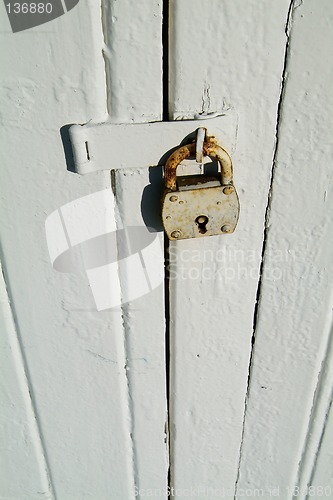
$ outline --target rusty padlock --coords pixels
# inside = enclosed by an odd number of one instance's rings
[[[179,164],[185,159],[195,155],[196,149],[196,142],[188,144],[177,149],[168,159],[165,165],[164,174],[165,188],[162,200],[162,219],[165,232],[170,240],[176,240],[232,233],[235,229],[238,221],[240,205],[237,193],[233,184],[232,163],[230,156],[222,147],[218,145],[214,137],[207,137],[203,145],[203,155],[217,159],[221,170],[218,177],[214,176],[200,175],[176,176],[176,171]]]

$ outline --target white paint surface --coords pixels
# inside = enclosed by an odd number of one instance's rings
[[[323,430],[319,453],[318,454],[313,476],[312,476],[310,485],[317,494],[320,493],[322,488],[325,495],[329,497],[333,495],[333,481],[332,472],[333,460],[332,451],[333,431],[332,406],[330,406],[325,428]],[[308,492],[311,492],[310,487]]]
[[[211,1],[208,10],[202,0],[171,2],[172,35],[171,58],[172,64],[170,108],[174,116],[187,116],[199,111],[219,111],[231,107],[238,111],[239,120],[236,149],[232,157],[234,168],[234,182],[239,195],[241,208],[239,222],[235,233],[212,238],[178,242],[171,245],[174,260],[171,266],[171,273],[178,277],[170,282],[171,303],[172,375],[171,451],[172,481],[176,488],[200,488],[205,491],[223,491],[225,498],[233,498],[237,481],[250,356],[254,314],[263,239],[263,229],[275,142],[275,133],[285,46],[286,41],[284,31],[289,6],[287,0],[276,5],[271,2],[249,3]],[[193,39],[193,33],[205,33],[201,40]]]
[[[197,113],[224,112],[221,142],[232,155],[235,183],[241,202],[240,220],[235,234],[173,243],[170,247],[170,311],[165,313],[164,289],[160,282],[164,272],[159,198],[162,185],[161,168],[145,168],[146,160],[139,154],[144,141],[136,138],[139,166],[120,161],[110,180],[109,171],[95,171],[84,177],[67,171],[59,131],[63,125],[77,123],[143,123],[162,120],[162,3],[156,0],[138,2],[104,1],[102,11],[94,0],[81,0],[76,8],[51,23],[13,35],[4,15],[1,19],[0,45],[7,47],[0,81],[3,136],[1,201],[1,258],[4,280],[1,286],[1,374],[1,401],[2,455],[4,476],[0,488],[0,498],[18,500],[45,498],[61,500],[133,499],[135,486],[147,492],[156,488],[165,499],[169,464],[171,469],[170,487],[212,489],[202,498],[214,498],[214,489],[223,490],[225,499],[244,498],[244,489],[262,488],[267,499],[269,487],[280,487],[280,498],[292,498],[283,487],[301,485],[304,499],[307,486],[332,486],[331,338],[331,163],[332,148],[329,124],[332,113],[331,27],[333,12],[330,0],[296,2],[287,26],[289,2],[210,0],[170,1],[170,118],[193,118]],[[130,289],[129,279],[138,266],[116,266],[118,308],[98,312],[84,267],[78,274],[55,272],[51,263],[72,245],[82,245],[87,239],[129,226],[149,227],[155,235],[153,257],[143,248],[139,257],[143,280],[152,291],[125,305],[123,300]],[[167,403],[166,384],[165,327],[170,320],[170,397]],[[98,271],[96,290],[113,282],[111,269]],[[83,200],[102,192],[104,199],[95,210]],[[265,243],[259,306],[255,308],[264,239]],[[283,77],[286,43],[290,42],[284,83]],[[165,143],[174,147],[172,133],[166,132]],[[284,90],[278,115],[282,82]]]
[[[0,280],[0,328],[2,333],[1,338],[1,378],[0,389],[1,411],[1,453],[0,458],[1,480],[1,498],[30,498],[37,499],[42,494],[44,498],[53,499],[54,495],[50,475],[50,471],[45,449],[40,432],[41,432],[34,402],[32,389],[29,383],[29,378],[22,348],[15,325],[1,267]]]
[[[105,75],[102,48],[100,5],[92,1],[82,1],[70,13],[38,28],[13,35],[5,16],[1,16],[1,47],[6,46],[1,77],[1,118],[4,146],[1,151],[3,178],[1,189],[1,224],[2,262],[9,296],[28,369],[29,383],[33,390],[40,427],[40,436],[12,436],[11,464],[17,464],[17,472],[8,476],[1,486],[1,498],[39,498],[42,491],[54,491],[57,499],[109,498],[110,494],[120,498],[131,498],[133,490],[131,452],[132,448],[128,427],[128,402],[121,311],[97,313],[86,276],[58,273],[53,270],[49,258],[44,229],[46,217],[67,203],[100,190],[110,188],[109,172],[99,173],[87,180],[67,171],[59,130],[63,125],[87,121],[92,117],[102,121],[106,114]],[[27,447],[38,449],[38,442],[43,442],[49,461],[51,484],[47,489],[45,474],[33,454],[27,458]],[[9,366],[16,366],[18,379],[21,369],[7,352]],[[12,411],[13,416],[20,411],[20,397]],[[29,399],[25,410],[29,416]],[[19,465],[27,461],[26,470]]]
[[[139,498],[144,498],[147,491],[158,490],[165,499],[168,477],[167,406],[166,396],[164,287],[160,285],[148,295],[123,305],[121,309],[126,376],[128,389],[128,420],[131,436],[133,466],[132,471],[134,484]],[[111,55],[107,62],[109,101],[112,121],[116,123],[138,123],[161,120],[162,106],[162,3],[158,0],[122,2],[115,0],[108,0],[104,19],[105,39],[108,44],[107,53]],[[150,173],[148,168],[138,169],[129,164],[127,170],[112,170],[112,182],[116,205],[116,222],[118,227],[136,226],[144,228],[146,224],[156,233],[155,220],[159,221],[158,208],[156,214],[156,193],[151,193],[149,182]],[[124,148],[137,151],[138,167],[147,164],[140,154],[143,145],[139,137],[134,145],[129,141]],[[129,287],[128,273],[120,268],[119,273],[122,293],[124,298]],[[158,278],[164,274],[162,253],[158,252],[155,264]],[[136,268],[128,271],[140,279],[140,262]],[[150,188],[147,202],[143,194]],[[110,168],[116,167],[111,156]],[[161,234],[156,236],[162,246]],[[146,223],[147,216],[151,222]]]
[[[319,3],[309,0],[293,11],[289,27],[289,48],[287,55],[285,89],[282,99],[278,133],[278,143],[267,223],[266,244],[257,325],[242,449],[239,488],[250,487],[261,484],[263,489],[278,485],[287,499],[292,497],[285,488],[292,490],[295,484],[304,492],[310,477],[302,478],[302,453],[311,437],[310,418],[322,363],[326,355],[331,325],[333,264],[331,244],[332,222],[332,177],[331,170],[332,142],[328,124],[331,120],[333,105],[331,91],[333,72],[327,61],[331,38],[332,3],[327,1]],[[332,381],[328,380],[329,399]],[[271,271],[275,268],[278,272],[274,277]],[[327,400],[322,403],[327,411]],[[312,438],[318,443],[319,435]]]
[[[114,122],[123,123],[142,123],[161,119],[162,101],[162,1],[152,0],[141,1],[131,0],[124,2],[113,0],[102,0],[102,16],[104,31],[104,55],[108,88],[108,110]]]

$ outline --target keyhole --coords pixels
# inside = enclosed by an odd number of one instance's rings
[[[198,225],[199,232],[204,235],[207,231],[206,224],[207,226],[208,220],[209,220],[207,216],[203,215],[201,215],[197,217],[195,221]]]

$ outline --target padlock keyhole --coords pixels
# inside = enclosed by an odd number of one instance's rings
[[[201,215],[197,217],[195,221],[197,223],[199,232],[204,235],[207,231],[206,224],[207,226],[208,220],[209,220],[207,216],[203,215]]]

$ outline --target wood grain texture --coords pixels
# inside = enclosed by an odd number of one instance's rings
[[[130,498],[133,492],[130,438],[126,419],[127,389],[121,345],[123,329],[120,312],[97,312],[84,270],[79,275],[59,273],[52,269],[46,242],[44,226],[48,215],[68,202],[103,189],[110,188],[110,175],[106,172],[83,178],[67,170],[59,129],[68,124],[85,122],[93,117],[101,121],[106,115],[105,73],[102,52],[100,5],[93,1],[79,3],[71,12],[45,25],[13,35],[5,16],[1,16],[1,46],[6,47],[3,56],[4,70],[1,75],[1,118],[4,146],[1,150],[3,176],[1,186],[1,260],[18,336],[25,356],[33,395],[45,450],[48,457],[55,497],[64,500],[92,498],[108,499],[111,493],[118,498]],[[45,483],[44,470],[32,472],[28,484],[26,474],[35,467],[34,456],[26,456],[27,441],[21,436],[12,437],[18,464],[27,461],[26,469],[18,467],[1,485],[1,497],[12,498],[11,491],[15,491],[18,498],[39,498]]]
[[[328,468],[332,461],[328,449],[331,443],[330,439],[332,425],[330,421],[330,417],[332,401],[333,379],[333,368],[332,364],[333,354],[333,339],[332,318],[330,314],[333,304],[331,299],[331,305],[328,309],[328,313],[326,317],[326,323],[323,328],[323,336],[328,339],[317,379],[307,431],[304,444],[296,482],[301,498],[307,498],[307,494],[312,491],[314,495],[320,496],[320,486],[325,490],[324,495],[329,497],[332,493],[332,490],[328,495],[328,490],[332,485],[332,481],[328,472]]]
[[[325,427],[323,431],[320,446],[316,460],[316,465],[312,475],[310,485],[319,497],[322,490],[327,497],[332,496],[333,492],[332,464],[333,462],[332,450],[333,432],[332,407],[331,404],[327,415],[327,419]],[[308,492],[311,492],[310,487]]]
[[[235,150],[226,149],[231,153],[234,167],[234,182],[240,198],[241,214],[235,234],[189,241],[182,241],[171,245],[171,259],[170,270],[172,366],[171,391],[171,447],[172,483],[175,488],[201,488],[205,491],[222,491],[226,498],[234,498],[235,484],[237,479],[253,326],[253,322],[263,239],[263,230],[275,143],[276,120],[286,39],[284,33],[289,4],[285,1],[276,5],[271,2],[240,2],[212,1],[208,3],[198,0],[171,1],[170,96],[170,114],[175,117],[233,109],[239,117]]]
[[[108,110],[113,121],[125,123],[134,122],[141,123],[159,120],[162,112],[162,2],[155,0],[147,0],[143,2],[132,0],[125,2],[121,2],[113,0],[103,0],[102,7],[105,45],[103,52],[105,61],[107,82],[109,90],[108,95]]]
[[[170,118],[181,119],[216,111],[226,114],[221,143],[233,157],[235,183],[241,202],[240,220],[235,234],[169,244],[170,311],[164,312],[163,265],[160,195],[163,185],[161,168],[131,169],[98,172],[81,177],[67,170],[59,130],[66,124],[108,120],[118,123],[141,123],[162,119],[162,4],[157,0],[133,1],[103,0],[102,11],[98,2],[90,0],[80,2],[71,12],[45,25],[13,35],[4,15],[1,20],[0,37],[4,51],[4,72],[0,75],[2,142],[0,157],[3,173],[0,202],[1,259],[4,282],[0,283],[1,368],[2,428],[5,432],[6,476],[0,487],[0,497],[13,499],[104,500],[140,497],[167,497],[168,461],[171,467],[171,486],[184,492],[193,490],[198,498],[244,498],[244,491],[263,490],[262,498],[270,498],[269,488],[279,488],[280,498],[291,499],[294,486],[300,485],[303,500],[307,486],[331,486],[332,293],[332,176],[331,171],[332,141],[328,125],[332,114],[332,5],[330,0],[279,1],[170,0]],[[136,300],[125,301],[130,267],[119,273],[123,303],[114,309],[97,311],[84,268],[78,274],[57,272],[52,268],[45,237],[45,219],[59,208],[65,223],[68,204],[98,191],[113,193],[117,204],[113,226],[147,228],[158,244],[155,255],[139,269],[156,283]],[[165,341],[166,320],[170,329],[170,412],[167,420]],[[95,228],[108,229],[110,220],[92,221]],[[75,228],[89,230],[87,219]],[[228,120],[230,110],[239,121]],[[143,142],[137,139],[138,157]],[[168,458],[169,424],[171,452]],[[68,148],[66,130],[61,130]]]
[[[42,493],[45,498],[52,500],[55,498],[52,484],[51,473],[42,438],[32,394],[21,345],[18,337],[1,266],[0,267],[0,319],[1,341],[1,363],[0,367],[1,373],[0,391],[1,411],[1,453],[0,457],[1,479],[1,498],[11,498],[38,499]]]
[[[164,291],[163,287],[164,267],[159,202],[161,183],[161,167],[152,172],[148,168],[138,169],[128,163],[125,170],[113,170],[112,175],[117,211],[117,227],[135,227],[144,231],[151,230],[157,244],[155,256],[144,266],[151,280],[159,280],[160,286],[136,300],[126,301],[121,308],[123,324],[125,367],[127,376],[133,464],[133,477],[137,498],[144,498],[150,491],[159,490],[161,498],[166,497],[168,473],[167,405],[166,394]],[[117,123],[139,123],[162,120],[162,2],[157,0],[122,2],[110,0],[105,2],[104,21],[104,30],[107,47],[106,59],[110,121]],[[134,147],[139,167],[147,163],[143,161],[142,142],[139,137],[133,145],[124,147]],[[121,276],[121,285],[123,294],[128,285],[128,271]],[[140,263],[131,273],[139,273]]]
[[[239,488],[261,486],[264,490],[277,485],[286,499],[293,496],[284,489],[308,485],[309,473],[302,477],[302,467],[308,468],[304,450],[316,453],[318,448],[318,431],[311,436],[311,418],[315,413],[316,391],[322,364],[326,356],[331,324],[333,270],[331,252],[332,214],[332,177],[331,168],[332,140],[328,125],[331,120],[333,105],[332,91],[333,75],[332,67],[326,63],[332,53],[332,41],[331,24],[333,16],[332,2],[326,1],[319,3],[310,0],[295,3],[288,29],[289,37],[285,77],[278,127],[278,143],[267,223],[265,253],[253,359],[240,467]],[[317,439],[315,446],[307,441]]]
[[[162,232],[150,227],[150,232],[146,229],[142,213],[142,195],[150,186],[148,169],[129,169],[115,172],[114,186],[118,212],[117,223],[128,228],[135,226],[136,230],[141,229],[142,233],[138,234],[141,254],[143,255],[145,242],[153,238],[156,245],[154,254],[144,264],[151,286],[156,281],[160,285],[135,300],[129,301],[121,306],[124,332],[124,343],[130,407],[131,430],[134,464],[134,475],[136,492],[154,490],[165,493],[167,487],[168,471],[167,407],[166,392],[164,295],[164,253]],[[121,285],[126,292],[129,277],[126,271],[121,277]],[[139,279],[140,261],[132,271]],[[148,200],[146,210],[152,207]]]

